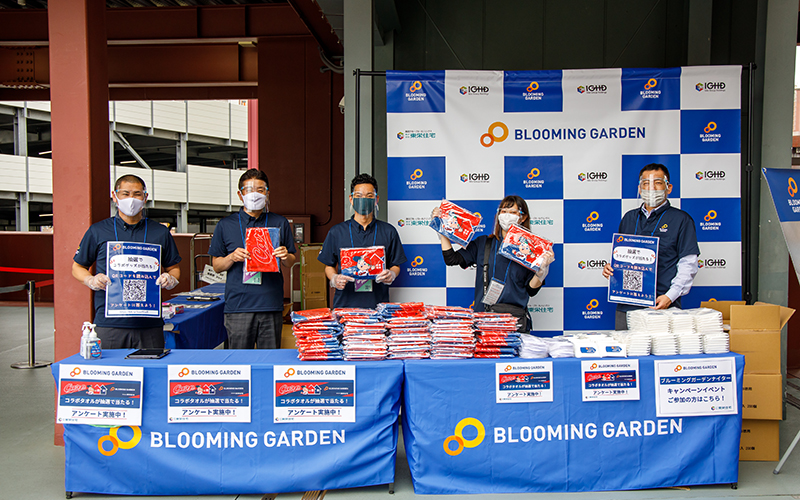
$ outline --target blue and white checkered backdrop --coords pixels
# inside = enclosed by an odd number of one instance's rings
[[[703,299],[732,300],[741,298],[740,113],[740,66],[716,66],[657,69],[618,69],[508,72],[488,71],[387,72],[388,220],[398,229],[408,259],[391,291],[392,300],[470,306],[473,300],[475,269],[445,268],[437,235],[428,225],[431,211],[444,198],[484,216],[480,234],[491,233],[499,200],[510,194],[522,196],[530,207],[533,232],[554,242],[555,259],[543,289],[528,302],[536,332],[545,336],[568,330],[612,330],[615,305],[607,302],[607,283],[600,271],[610,258],[612,237],[623,214],[641,203],[637,198],[638,170],[648,162],[668,165],[673,186],[670,202],[694,217],[701,252],[700,269],[690,293],[683,300],[683,307],[697,307]]]

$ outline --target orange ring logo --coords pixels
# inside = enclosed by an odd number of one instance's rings
[[[121,249],[122,247],[123,246],[119,243],[117,243],[117,244],[113,246],[112,251],[117,251]]]
[[[133,431],[133,435],[129,441],[120,441],[118,434],[119,427],[120,426],[109,428],[109,435],[103,436],[97,441],[98,450],[101,454],[108,457],[112,456],[120,449],[131,449],[137,445],[140,441],[142,436],[141,430],[139,426],[127,426]],[[106,442],[110,442],[112,446],[111,450],[106,450],[103,445]]]
[[[791,197],[794,197],[796,193],[797,195],[798,189],[798,187],[794,179],[790,177],[788,180],[788,191]]]
[[[181,377],[181,378],[190,374],[190,372],[188,368],[184,367],[179,373],[178,376]]]
[[[71,371],[70,376],[73,377],[77,376],[81,374],[81,369],[78,367],[76,367]]]
[[[591,310],[595,308],[599,307],[599,303],[597,299],[593,299],[586,305],[587,310]]]
[[[532,168],[530,172],[527,174],[527,178],[530,179],[532,179],[539,176],[540,174],[540,170],[537,168]]]
[[[704,220],[707,221],[709,221],[715,219],[717,216],[717,212],[713,210],[711,210],[704,216]]]
[[[617,238],[617,242],[621,242],[625,239],[624,238],[623,236],[620,236]]]
[[[284,377],[287,378],[296,374],[295,370],[292,368],[290,368],[285,372]]]
[[[513,368],[509,365],[507,365],[504,369],[505,372],[507,372],[511,370]]]
[[[717,124],[714,122],[712,121],[708,123],[708,124],[704,129],[705,133],[709,133],[717,129]]]
[[[415,81],[410,88],[411,93],[412,92],[415,92],[420,90],[422,89],[422,85],[420,81]]]
[[[416,267],[423,264],[424,261],[422,257],[420,256],[418,256],[412,261],[411,265],[412,267]]]
[[[647,85],[646,83],[644,87],[646,91],[656,86],[657,84],[657,80],[653,78],[652,78],[648,80]]]
[[[457,456],[462,452],[464,448],[473,448],[481,444],[485,437],[485,426],[476,418],[469,417],[463,419],[456,425],[454,434],[445,439],[443,444],[444,450],[449,456]],[[463,439],[463,430],[468,426],[473,426],[477,431],[477,436],[473,439],[469,440]],[[449,445],[454,440],[459,446],[454,450],[449,449]]]
[[[682,366],[681,365],[677,365],[674,370],[676,373],[681,371],[682,370]]]
[[[423,171],[420,169],[415,169],[411,176],[410,177],[411,180],[415,180],[421,178],[423,175]]]
[[[530,84],[527,88],[527,92],[533,92],[537,90],[538,90],[539,86],[538,82],[534,81],[530,83]]]
[[[592,370],[597,368],[599,366],[595,363],[594,363],[590,366],[590,370],[591,368]]]
[[[496,142],[503,142],[508,137],[509,133],[508,127],[502,122],[497,121],[491,124],[488,128],[487,133],[482,135],[480,139],[481,144],[485,147],[490,147]],[[494,128],[500,127],[503,133],[499,137],[494,134]]]
[[[587,222],[592,222],[599,219],[599,213],[595,211],[594,211],[590,213],[590,215],[586,218]]]

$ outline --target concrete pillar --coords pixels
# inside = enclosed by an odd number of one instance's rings
[[[371,0],[349,0],[344,3],[344,27],[346,35],[344,42],[344,50],[347,55],[344,60],[345,66],[344,78],[345,90],[345,159],[344,176],[345,218],[349,215],[350,206],[348,198],[350,182],[358,171],[373,174],[372,136],[372,77],[361,77],[360,88],[360,168],[357,168],[355,161],[355,114],[356,110],[355,77],[352,72],[357,68],[363,71],[373,70],[373,13]],[[380,197],[385,198],[385,186],[382,186]]]
[[[187,173],[188,171],[188,134],[182,133],[179,137],[176,147],[177,152],[176,159],[176,171]],[[188,233],[188,175],[187,177],[187,203],[182,203],[177,215],[177,227],[176,229],[178,233]]]
[[[108,80],[105,3],[92,0],[61,0],[48,4],[50,85],[53,159],[54,280],[55,360],[61,360],[78,352],[81,322],[94,318],[91,291],[73,278],[71,272],[72,258],[85,232],[91,224],[108,216],[109,183]],[[56,427],[56,443],[62,442],[63,431]]]
[[[688,37],[688,65],[692,66],[697,65],[709,65],[711,61],[711,39],[713,4],[713,0],[691,0],[689,4]]]
[[[15,226],[17,231],[29,231],[30,227],[30,217],[29,204],[30,192],[28,151],[27,136],[27,102],[22,108],[16,108],[14,119],[14,145],[15,155],[21,156],[25,156],[25,165],[26,187],[25,192],[19,192],[16,204],[16,224]]]

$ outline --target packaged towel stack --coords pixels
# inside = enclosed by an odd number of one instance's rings
[[[295,337],[298,351],[298,358],[302,361],[316,361],[343,360],[343,352],[339,339],[343,329],[340,323],[334,320],[330,309],[324,308],[294,312],[290,313],[293,324],[292,330]]]
[[[479,312],[474,314],[475,326],[478,339],[475,348],[474,358],[502,358],[517,357],[521,342],[520,335],[516,330],[516,318],[510,314],[504,313]]]
[[[386,358],[387,354],[386,325],[381,315],[370,309],[348,308],[336,309],[333,313],[343,326],[343,341],[344,359],[348,361],[371,360],[382,360]]]
[[[426,309],[428,318],[433,322],[430,327],[431,335],[431,347],[430,358],[435,359],[461,359],[473,357],[475,346],[475,339],[473,325],[473,310],[465,308],[452,306],[431,306]]]
[[[430,323],[424,315],[417,316],[393,317],[386,322],[388,333],[388,359],[421,359],[430,357],[431,339],[429,328]]]
[[[421,302],[412,302],[408,303],[381,303],[377,305],[376,311],[385,319],[394,318],[394,317],[425,316],[425,305]]]

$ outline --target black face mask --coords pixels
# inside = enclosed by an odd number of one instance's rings
[[[353,198],[353,205],[355,212],[363,216],[369,215],[374,212],[375,206],[375,199],[371,198]]]

